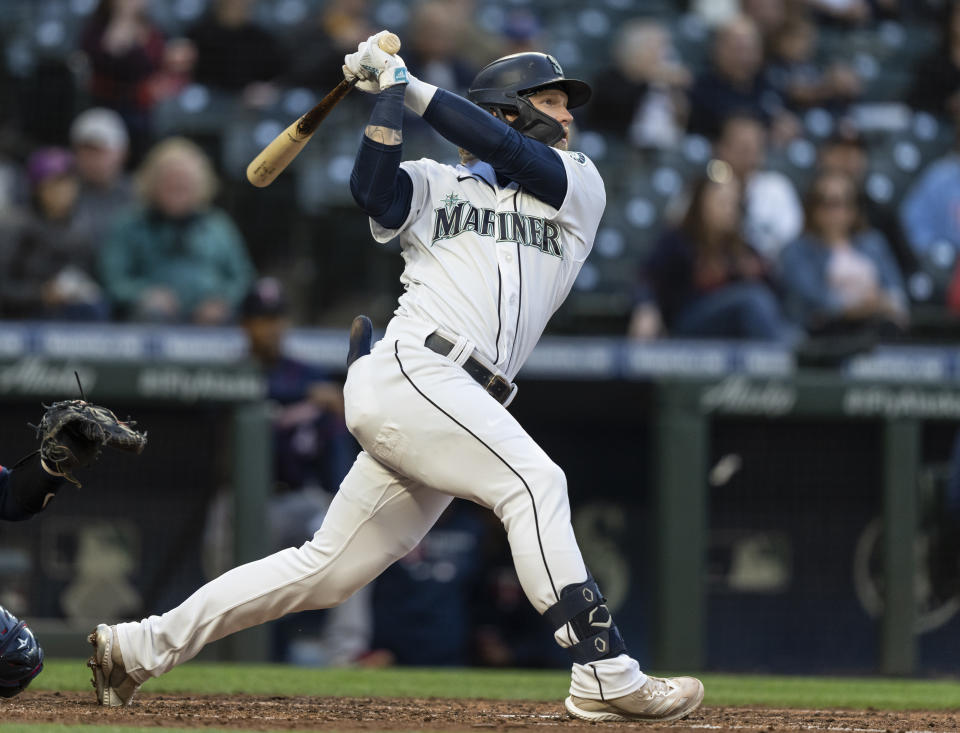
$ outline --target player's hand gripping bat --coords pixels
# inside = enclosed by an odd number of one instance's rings
[[[282,132],[261,151],[249,164],[246,172],[248,180],[255,186],[264,187],[270,184],[290,163],[301,151],[333,107],[338,104],[356,83],[358,78],[348,81],[344,79],[319,102]],[[384,52],[394,55],[400,50],[400,39],[395,34],[387,33],[378,40],[378,45]]]

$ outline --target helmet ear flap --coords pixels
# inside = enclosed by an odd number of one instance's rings
[[[536,109],[526,96],[518,95],[517,100],[518,117],[509,125],[526,136],[539,141],[546,145],[551,146],[560,140],[564,134],[563,126],[553,118]]]

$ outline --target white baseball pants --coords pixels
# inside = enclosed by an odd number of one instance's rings
[[[587,573],[571,527],[565,475],[507,411],[491,397],[456,363],[422,346],[427,332],[395,317],[384,339],[350,368],[344,391],[348,426],[363,448],[342,484],[313,540],[229,571],[199,589],[178,607],[160,616],[118,625],[119,643],[127,672],[138,682],[157,676],[194,657],[205,645],[234,632],[298,611],[332,607],[342,602],[415,547],[455,496],[492,508],[505,527],[519,579],[528,598],[540,614],[557,602],[561,588],[586,580]],[[633,692],[646,681],[636,662],[626,655],[585,665],[573,664],[570,692],[583,698],[611,698]],[[574,642],[566,626],[554,634],[562,647]]]

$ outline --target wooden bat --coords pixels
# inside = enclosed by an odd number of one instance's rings
[[[311,109],[294,122],[265,147],[249,164],[246,171],[247,178],[254,186],[264,187],[270,184],[291,162],[300,152],[332,109],[342,100],[359,79],[355,78],[351,81],[343,80]],[[400,50],[400,39],[392,32],[381,37],[378,41],[378,46],[387,53],[394,55]]]

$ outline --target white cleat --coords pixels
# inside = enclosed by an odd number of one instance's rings
[[[113,707],[129,705],[139,685],[126,673],[119,647],[116,643],[115,628],[101,623],[87,638],[94,648],[94,655],[88,660],[87,665],[93,672],[92,682],[100,705]]]
[[[607,700],[594,700],[571,695],[565,699],[565,707],[572,716],[588,721],[597,722],[615,721],[620,722],[636,721],[667,722],[680,719],[697,709],[703,701],[704,689],[700,680],[691,677],[659,678],[648,675],[646,683],[639,689],[627,695]]]

